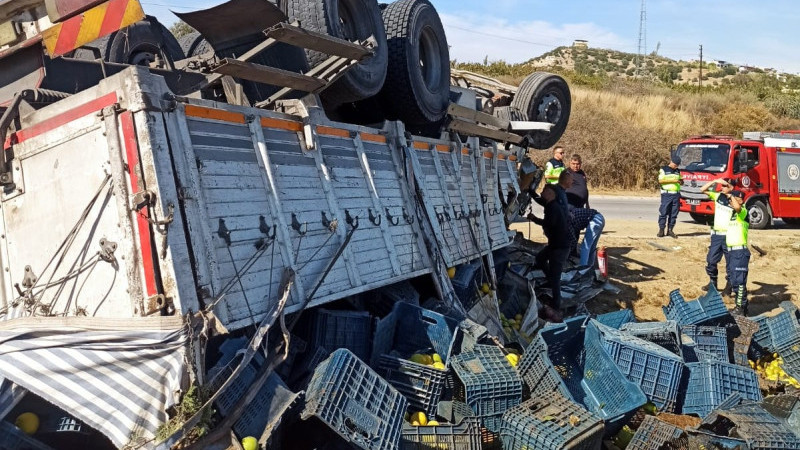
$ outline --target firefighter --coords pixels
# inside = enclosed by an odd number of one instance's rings
[[[748,303],[746,286],[748,274],[748,267],[751,254],[748,248],[748,237],[749,223],[748,210],[744,207],[743,194],[735,190],[729,193],[725,194],[733,211],[726,232],[726,237],[728,272],[731,288],[735,301],[735,307],[732,313],[747,316]]]
[[[666,235],[674,238],[678,238],[673,232],[679,210],[680,188],[682,181],[682,177],[678,167],[680,163],[680,157],[677,155],[672,155],[669,164],[661,167],[659,171],[658,180],[660,185],[661,199],[658,222],[659,226],[657,237],[665,237],[665,225],[667,230]]]
[[[546,164],[544,173],[546,184],[558,184],[560,174],[565,170],[565,166],[563,160],[565,152],[562,146],[555,146],[553,157]]]
[[[729,180],[722,178],[718,178],[707,183],[701,188],[701,192],[706,194],[709,198],[715,202],[715,206],[713,222],[711,228],[710,244],[708,250],[706,272],[710,279],[710,283],[718,290],[718,264],[724,255],[726,268],[726,283],[723,291],[723,295],[730,295],[731,289],[730,287],[729,260],[726,241],[726,232],[733,213],[728,196],[733,190],[735,180]],[[715,185],[720,185],[720,192],[709,190]],[[704,287],[705,291],[709,287]]]

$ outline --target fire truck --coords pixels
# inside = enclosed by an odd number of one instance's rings
[[[763,229],[769,227],[774,219],[781,219],[786,223],[792,225],[800,224],[800,129],[776,133],[762,132],[745,132],[741,140],[731,136],[709,135],[693,136],[678,145],[675,151],[681,158],[681,169],[685,183],[681,190],[680,211],[688,212],[697,223],[708,223],[714,212],[714,202],[701,192],[701,187],[709,181],[719,178],[729,178],[737,181],[737,189],[743,191],[752,229]]]

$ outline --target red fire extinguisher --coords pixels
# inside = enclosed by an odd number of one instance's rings
[[[607,278],[608,274],[607,258],[606,249],[603,245],[598,251],[597,254],[598,264],[599,270],[603,277]]]

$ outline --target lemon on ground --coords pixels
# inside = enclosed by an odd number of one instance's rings
[[[443,361],[441,357],[438,353],[434,353],[432,356],[432,358],[435,364],[437,362],[442,363]]]
[[[440,425],[438,421],[432,420],[427,423],[427,426],[438,426]]]
[[[510,353],[506,355],[505,356],[505,357],[512,367],[516,367],[520,358],[517,355]]]
[[[488,294],[490,291],[490,287],[488,283],[483,283],[481,287],[481,292],[485,294]]]
[[[514,317],[515,319],[515,320],[519,322],[521,321],[523,316],[521,315],[523,314],[518,314]]]
[[[31,412],[26,412],[19,415],[15,420],[15,425],[25,433],[29,435],[33,435],[38,430],[40,423],[39,417],[35,414]]]
[[[433,368],[440,370],[446,370],[446,366],[441,362],[434,362],[432,365]]]
[[[412,425],[416,422],[419,424],[416,426],[425,426],[428,422],[425,413],[420,411],[421,412],[416,412],[411,415]]]
[[[256,438],[251,436],[247,436],[242,439],[241,443],[244,450],[257,450],[258,448],[258,442]]]
[[[424,365],[428,365],[432,364],[433,360],[429,355],[419,354],[414,354],[408,359],[411,361],[420,364]]]
[[[447,269],[447,274],[450,279],[454,278],[454,277],[456,273],[456,269],[455,267],[451,267]]]

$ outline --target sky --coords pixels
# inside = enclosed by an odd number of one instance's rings
[[[590,47],[637,53],[638,49],[642,0],[608,1],[594,0],[431,0],[440,15],[450,47],[450,59],[462,62],[480,62],[486,58],[515,63],[529,60],[560,46],[569,46],[576,39],[588,40]],[[798,5],[796,1],[784,0],[646,0],[645,32],[646,54],[658,50],[658,54],[676,60],[699,60],[701,44],[704,61],[724,60],[735,64],[777,69],[781,72],[800,74],[800,35],[797,31]],[[218,5],[222,0],[140,0],[147,14],[155,15],[168,26],[178,19],[169,10],[183,12]]]

